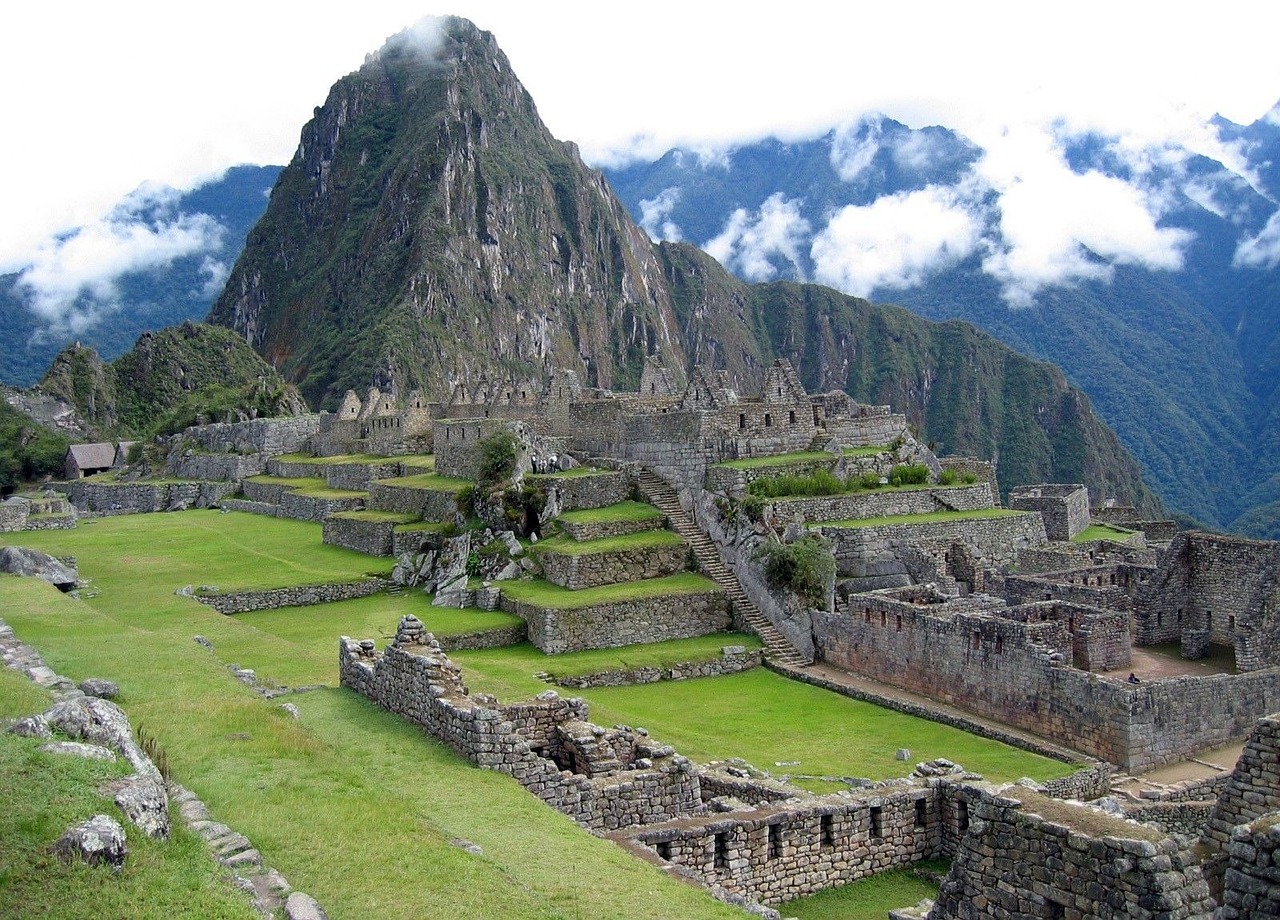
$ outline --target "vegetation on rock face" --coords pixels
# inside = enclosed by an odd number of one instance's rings
[[[40,384],[40,390],[73,405],[101,437],[149,437],[176,433],[195,423],[300,413],[307,410],[299,394],[253,352],[237,335],[223,328],[190,322],[141,336],[132,350],[107,364],[93,350],[74,345],[61,352]]]
[[[47,476],[61,476],[65,454],[70,443],[67,437],[55,433],[35,423],[22,413],[0,400],[0,496],[12,490],[18,483],[35,481]]]
[[[812,606],[823,606],[828,588],[833,584],[836,571],[835,561],[830,551],[820,538],[809,535],[788,544],[769,540],[760,546],[757,557],[763,568],[767,580],[772,588],[792,591]]]

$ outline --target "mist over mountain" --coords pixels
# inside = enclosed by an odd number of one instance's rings
[[[191,319],[202,320],[223,285],[247,233],[261,215],[280,166],[233,166],[220,178],[185,192],[146,184],[128,196],[100,221],[68,231],[42,248],[29,266],[0,278],[0,382],[26,387],[38,381],[63,347],[77,341],[111,360],[129,351],[140,334]]]
[[[674,149],[655,161],[605,171],[616,190],[651,237],[695,243],[746,280],[804,279],[909,308],[931,319],[968,319],[1024,353],[1060,364],[1137,457],[1151,482],[1176,509],[1210,523],[1262,536],[1280,536],[1280,490],[1280,271],[1280,113],[1280,106],[1250,126],[1214,121],[1224,160],[1172,145],[1137,148],[1122,139],[1067,131],[1018,141],[1016,162],[1004,151],[986,151],[944,127],[914,130],[885,117],[867,119],[809,141],[785,143],[770,139],[710,155]]]

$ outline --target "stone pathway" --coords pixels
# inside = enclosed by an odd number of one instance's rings
[[[803,666],[808,661],[764,615],[746,594],[734,573],[725,565],[715,544],[702,530],[691,515],[684,510],[674,489],[666,482],[649,470],[640,470],[638,484],[646,499],[666,515],[673,529],[687,541],[692,548],[700,570],[724,590],[742,621],[764,641],[766,659],[790,667]]]

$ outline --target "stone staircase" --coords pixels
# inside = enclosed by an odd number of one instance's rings
[[[741,621],[764,641],[764,655],[773,662],[792,667],[804,667],[810,663],[764,615],[745,593],[735,574],[725,565],[715,544],[699,527],[691,514],[683,509],[673,488],[650,470],[642,470],[638,477],[639,488],[649,502],[661,510],[667,517],[673,529],[688,542],[693,551],[701,572],[718,584],[729,598]]]

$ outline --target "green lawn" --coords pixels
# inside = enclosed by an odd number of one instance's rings
[[[993,780],[1006,781],[1028,776],[1041,781],[1070,774],[1072,766],[971,735],[951,727],[906,715],[783,678],[763,668],[735,675],[633,687],[590,689],[580,693],[592,703],[593,720],[603,724],[624,723],[643,726],[696,762],[741,756],[759,768],[777,773],[865,777],[878,780],[903,775],[918,762],[944,756]],[[898,748],[908,748],[913,755],[908,765],[894,759]],[[777,768],[775,762],[800,761],[799,765]]]
[[[936,898],[938,891],[937,886],[917,878],[908,870],[896,870],[781,904],[778,908],[784,917],[795,917],[799,920],[884,920],[890,909],[913,906],[925,898]]]
[[[669,577],[576,590],[563,588],[541,579],[515,580],[501,583],[502,593],[515,599],[548,609],[572,609],[606,603],[615,603],[670,595],[674,599],[679,595],[711,592],[721,590],[713,581],[693,573],[682,573]]]
[[[898,515],[849,520],[816,522],[809,526],[813,527],[851,528],[936,523],[942,522],[1009,517],[1027,514],[1027,512],[998,508],[967,511],[943,511],[911,515]]]
[[[592,540],[578,541],[569,538],[565,535],[550,538],[533,545],[534,552],[551,552],[569,555],[582,555],[595,553],[616,552],[675,546],[684,543],[683,539],[673,531],[665,530],[653,530]]]
[[[600,508],[572,511],[561,514],[557,520],[573,524],[627,522],[652,520],[656,522],[664,517],[663,513],[653,505],[634,501],[627,501]]]

